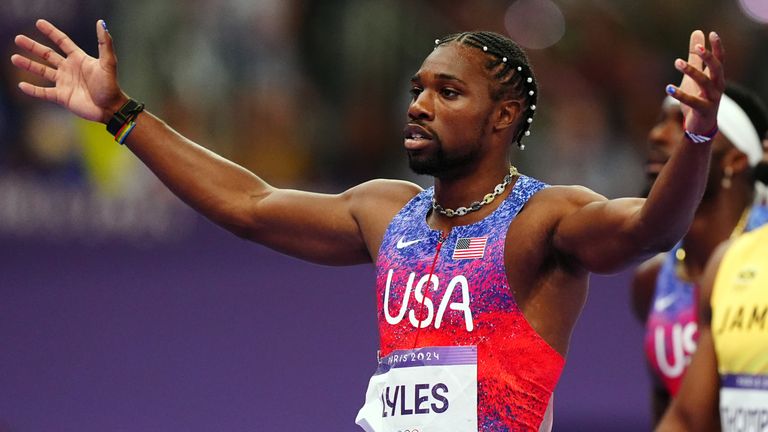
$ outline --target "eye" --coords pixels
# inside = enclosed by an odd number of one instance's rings
[[[418,87],[412,87],[409,92],[414,100],[415,99],[416,99],[423,90],[422,88]]]
[[[440,94],[444,97],[448,99],[456,99],[460,94],[458,91],[452,88],[446,88],[448,87],[441,89]]]

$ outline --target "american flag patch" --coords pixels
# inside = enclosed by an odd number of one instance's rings
[[[458,238],[452,257],[454,260],[463,259],[472,259],[483,258],[488,237],[475,237],[471,238]]]

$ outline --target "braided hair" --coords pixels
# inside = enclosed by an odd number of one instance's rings
[[[492,99],[497,101],[504,97],[512,97],[521,99],[527,103],[522,113],[524,120],[512,140],[523,150],[522,138],[531,134],[529,130],[535,113],[538,94],[538,86],[534,75],[525,52],[512,40],[500,34],[486,31],[472,31],[452,34],[439,39],[435,40],[435,48],[451,43],[458,43],[482,50],[490,59],[486,62],[485,67],[499,83],[498,87],[491,92]]]

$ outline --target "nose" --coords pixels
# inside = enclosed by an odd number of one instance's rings
[[[430,121],[434,119],[434,108],[429,90],[423,90],[414,96],[408,110],[408,117],[412,120],[425,120]]]

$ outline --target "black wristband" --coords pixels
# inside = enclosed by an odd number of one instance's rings
[[[107,124],[107,131],[114,136],[116,136],[122,127],[129,121],[134,119],[140,112],[144,110],[145,105],[130,98],[112,117]]]

